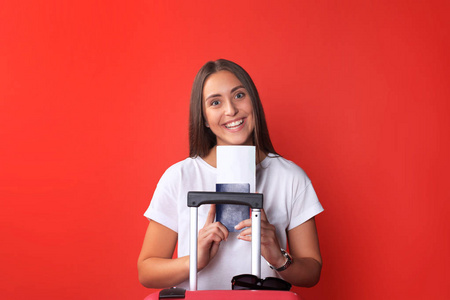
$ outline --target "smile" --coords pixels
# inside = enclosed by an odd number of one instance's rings
[[[238,127],[242,124],[244,123],[244,119],[242,119],[228,123],[224,125],[227,129],[234,129]]]

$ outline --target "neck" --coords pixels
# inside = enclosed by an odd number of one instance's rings
[[[217,167],[217,157],[216,153],[217,153],[216,147],[218,146],[214,146],[206,156],[202,157],[202,159],[210,165],[215,168]],[[257,154],[256,152],[256,165],[260,163],[261,161],[265,159],[267,155],[263,152],[260,149]]]

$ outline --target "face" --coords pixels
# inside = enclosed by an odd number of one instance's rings
[[[254,121],[252,103],[247,91],[234,74],[228,71],[219,71],[209,76],[204,84],[203,93],[203,101],[204,115],[207,125],[216,136],[217,141],[217,145],[253,145],[252,135],[254,127]]]

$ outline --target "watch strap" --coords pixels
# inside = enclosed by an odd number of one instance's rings
[[[285,249],[281,249],[281,252],[286,259],[286,262],[281,267],[277,268],[273,266],[269,263],[268,264],[270,268],[275,270],[278,272],[284,271],[285,270],[292,264],[293,260],[291,256]]]

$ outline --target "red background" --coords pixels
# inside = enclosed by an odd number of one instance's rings
[[[223,57],[240,63],[252,76],[260,92],[273,141],[278,151],[304,168],[312,180],[325,210],[317,219],[324,263],[321,281],[315,288],[295,290],[308,299],[450,299],[449,178],[450,126],[449,1],[319,1],[55,1],[3,1],[0,10],[0,228],[0,299],[141,299],[150,292],[137,282],[136,261],[148,221],[142,215],[148,205],[157,181],[167,167],[188,155],[187,123],[190,88],[196,72],[206,61]]]

